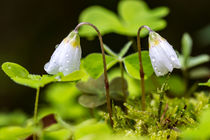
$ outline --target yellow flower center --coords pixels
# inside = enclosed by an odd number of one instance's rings
[[[72,46],[72,47],[76,48],[74,47],[79,47],[80,46],[80,42],[76,40],[73,40],[70,42]]]

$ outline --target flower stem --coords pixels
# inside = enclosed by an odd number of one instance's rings
[[[144,74],[142,61],[141,52],[141,48],[140,37],[140,33],[143,28],[146,28],[149,32],[152,31],[148,26],[142,25],[144,26],[142,26],[138,29],[137,36],[137,44],[139,57],[139,61],[140,71],[139,70],[140,75],[141,85],[142,93],[141,102],[142,106],[142,110],[145,111],[146,106],[145,95],[145,89],[144,78]]]
[[[163,101],[165,93],[167,83],[170,77],[170,73],[169,73],[166,78],[165,82],[163,83],[161,88],[160,91],[159,103],[158,112],[158,121],[161,122],[161,113]]]
[[[159,121],[161,123],[163,120],[167,110],[168,110],[168,103],[166,103],[164,111]]]
[[[159,99],[159,103],[158,112],[158,120],[160,123],[160,119],[162,107],[164,95],[164,92],[161,91]]]
[[[37,116],[38,108],[38,104],[39,98],[40,88],[37,88],[36,92],[36,96],[34,108],[34,125],[37,126]],[[33,140],[36,140],[36,135],[34,133],[33,137]]]
[[[79,23],[74,30],[76,32],[78,32],[79,27],[80,27],[84,25],[88,25],[95,29],[95,30],[97,33],[99,38],[101,49],[103,61],[104,69],[104,81],[105,85],[106,93],[107,107],[109,115],[111,125],[113,128],[112,112],[111,103],[109,91],[109,84],[108,79],[106,66],[106,62],[104,48],[102,37],[101,33],[100,32],[96,26],[90,23],[86,22],[81,22],[83,23]]]
[[[119,62],[120,64],[121,75],[122,81],[122,90],[124,97],[124,101],[126,104],[127,94],[126,96],[125,86],[124,73],[124,71],[122,61]]]

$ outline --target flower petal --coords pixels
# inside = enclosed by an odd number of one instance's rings
[[[73,72],[74,71],[79,70],[80,64],[81,54],[81,50],[79,37],[77,33],[73,31],[64,39],[56,49],[51,57],[49,62],[44,66],[45,71],[50,74],[56,74],[59,72],[61,72],[65,75],[67,75]]]
[[[156,47],[152,47],[149,49],[149,53],[152,65],[156,75],[159,76],[165,75],[169,71],[165,64],[165,63],[169,63],[167,61],[167,59],[165,59],[165,55]]]
[[[152,31],[149,35],[149,53],[153,68],[157,76],[162,76],[168,73],[173,71],[173,68],[180,68],[181,66],[178,58],[172,46],[163,38],[158,34],[157,33]]]

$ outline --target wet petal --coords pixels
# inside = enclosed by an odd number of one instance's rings
[[[149,37],[149,53],[152,65],[156,75],[158,76],[162,76],[168,73],[173,71],[173,68],[180,68],[181,66],[178,58],[172,46],[163,38],[158,34],[154,32],[150,32]]]
[[[77,70],[79,70],[80,65],[81,53],[80,41],[77,33],[73,32],[71,32],[70,35],[67,36],[56,49],[51,57],[49,62],[44,66],[45,71],[50,74],[58,74],[56,73],[61,72],[65,75],[67,75]]]

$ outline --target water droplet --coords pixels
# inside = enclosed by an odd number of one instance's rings
[[[60,76],[56,76],[55,79],[58,79],[56,80],[61,81],[61,77]]]
[[[154,69],[157,70],[157,67],[155,65]]]
[[[152,62],[155,62],[155,58],[152,58]]]
[[[172,61],[175,61],[175,57],[173,56],[170,57]]]
[[[61,44],[58,44],[54,47],[56,48]]]
[[[11,69],[10,65],[9,67],[8,65],[8,69]]]

